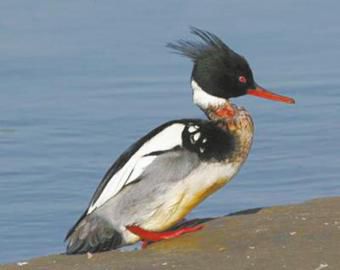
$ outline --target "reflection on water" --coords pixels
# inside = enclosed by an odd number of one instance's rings
[[[199,3],[192,1],[173,3],[149,2],[143,5],[127,1],[114,3],[107,1],[16,2],[5,0],[0,3],[1,60],[0,71],[1,96],[0,101],[0,243],[4,248],[0,254],[0,263],[63,251],[63,239],[66,232],[87,205],[91,195],[100,179],[117,155],[143,134],[164,121],[177,118],[204,117],[202,113],[192,105],[189,83],[191,64],[186,60],[168,52],[164,44],[175,39],[188,37],[188,26],[193,25],[215,32],[237,51],[247,56],[259,84],[295,98],[298,104],[291,106],[248,97],[239,98],[233,102],[247,107],[252,114],[256,125],[256,137],[249,159],[233,182],[206,201],[191,214],[192,218],[224,215],[234,211],[283,203],[299,202],[310,198],[340,194],[339,172],[340,126],[336,112],[339,108],[339,71],[340,46],[338,3],[313,1],[288,1],[276,3],[266,0],[261,5],[252,1],[239,1]]]

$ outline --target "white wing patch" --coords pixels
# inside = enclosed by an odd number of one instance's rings
[[[139,149],[126,163],[120,170],[113,175],[94,204],[91,204],[88,209],[87,214],[91,213],[93,210],[102,205],[108,200],[114,196],[126,185],[136,180],[145,170],[153,161],[158,156],[146,156],[153,152],[159,151],[163,151],[171,149],[177,146],[182,146],[182,133],[186,125],[178,123],[176,123],[166,128],[146,142]]]

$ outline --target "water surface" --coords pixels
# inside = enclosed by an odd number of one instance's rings
[[[202,113],[192,105],[189,83],[191,64],[188,60],[170,53],[164,46],[166,42],[189,37],[188,27],[192,25],[215,32],[237,51],[247,56],[259,83],[268,88],[296,98],[298,104],[290,106],[249,97],[238,98],[235,103],[245,106],[252,113],[256,126],[256,136],[249,159],[237,177],[226,187],[207,200],[192,212],[191,217],[206,217],[222,215],[239,210],[285,203],[294,203],[317,197],[340,195],[339,151],[340,147],[339,95],[340,85],[340,20],[338,14],[340,4],[335,1],[226,1],[174,1],[167,3],[156,1],[141,3],[137,1],[15,1],[3,0],[0,4],[0,192],[0,247],[0,262],[14,261],[64,251],[63,239],[66,232],[85,208],[96,186],[108,167],[123,150],[143,134],[165,121],[178,118],[204,117]]]

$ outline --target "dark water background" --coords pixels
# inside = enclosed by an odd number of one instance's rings
[[[256,124],[256,135],[252,151],[247,162],[233,182],[210,198],[192,212],[191,217],[208,217],[228,214],[233,211],[257,207],[299,202],[316,197],[340,195],[340,139],[339,101],[340,81],[340,5],[338,1],[293,0],[283,1],[217,1],[114,1],[103,0],[45,1],[24,1],[2,0],[0,4],[0,244],[0,263],[64,251],[63,240],[65,233],[83,211],[100,179],[119,153],[147,131],[167,120],[188,117],[203,117],[202,113],[192,105],[189,81],[192,63],[169,52],[163,44],[181,38],[189,38],[188,27],[192,25],[214,32],[220,36],[235,50],[247,56],[258,82],[268,88],[296,98],[298,104],[290,106],[249,97],[238,98],[235,102],[248,108]]]

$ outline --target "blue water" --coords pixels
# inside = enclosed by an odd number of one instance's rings
[[[247,56],[258,82],[265,87],[296,98],[297,104],[293,106],[247,97],[238,98],[235,103],[245,106],[252,113],[256,126],[256,135],[252,151],[247,162],[233,182],[210,198],[192,212],[191,217],[206,217],[224,215],[237,210],[287,203],[294,203],[317,197],[340,195],[340,123],[339,118],[340,62],[340,5],[338,1],[294,0],[280,1],[217,1],[129,1],[85,0],[65,1],[24,1],[2,0],[0,4],[0,244],[0,262],[8,262],[64,251],[63,239],[66,232],[85,208],[96,186],[108,167],[125,148],[152,128],[167,120],[186,117],[204,117],[202,113],[192,105],[189,83],[192,63],[169,52],[163,44],[181,38],[189,38],[188,27],[192,25],[215,32],[237,51]]]

